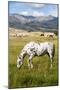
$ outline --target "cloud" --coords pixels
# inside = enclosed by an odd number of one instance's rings
[[[44,13],[42,12],[34,11],[32,14],[32,16],[38,16],[36,17],[40,16],[44,16]]]
[[[36,17],[40,16],[44,16],[44,13],[42,12],[34,11],[30,12],[26,11],[23,11],[19,13],[26,16],[38,16]]]
[[[58,16],[58,12],[57,11],[53,11],[52,13],[51,11],[52,16],[58,17],[56,16]]]
[[[28,12],[27,11],[24,11],[20,12],[20,14],[28,16]]]
[[[36,8],[40,8],[45,6],[45,4],[31,4],[32,7]]]

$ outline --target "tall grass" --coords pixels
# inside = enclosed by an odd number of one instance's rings
[[[39,86],[37,87],[42,86],[53,86],[58,85],[58,41],[57,37],[53,38],[53,39],[49,37],[50,38],[41,37],[38,35],[37,35],[30,37],[31,36],[25,37],[20,37],[10,38],[9,41],[9,88],[13,88],[26,87],[32,87],[36,86],[34,87]],[[37,56],[33,58],[33,65],[34,65],[33,69],[30,69],[29,71],[27,64],[28,56],[25,57],[24,62],[21,68],[22,69],[18,69],[16,66],[17,57],[20,53],[20,52],[26,43],[31,42],[29,41],[41,42],[50,41],[54,43],[55,45],[55,53],[54,57],[53,66],[52,70],[50,70],[50,61],[48,56],[46,55],[37,57]]]

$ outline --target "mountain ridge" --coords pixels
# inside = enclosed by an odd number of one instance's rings
[[[8,16],[8,19],[9,27],[12,27],[20,29],[24,29],[30,31],[39,31],[42,29],[40,28],[49,29],[58,29],[58,17],[54,17],[50,15],[46,16],[41,16],[37,17],[31,16],[26,16],[18,14],[12,14]]]

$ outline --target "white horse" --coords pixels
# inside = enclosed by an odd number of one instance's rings
[[[20,68],[23,63],[24,57],[27,55],[29,55],[28,66],[29,68],[33,68],[32,59],[33,57],[37,55],[38,56],[40,56],[46,54],[50,57],[51,65],[50,67],[52,68],[52,63],[54,55],[55,48],[53,43],[52,42],[48,42],[40,43],[31,42],[29,43],[26,45],[25,45],[20,54],[17,60],[17,68]]]

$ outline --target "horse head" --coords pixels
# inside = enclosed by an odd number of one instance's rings
[[[21,67],[23,63],[23,59],[22,56],[19,56],[17,60],[17,68],[20,68]]]

